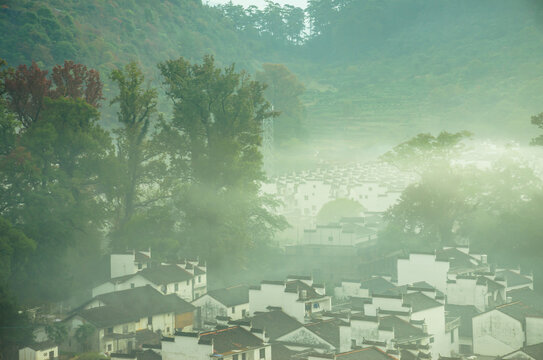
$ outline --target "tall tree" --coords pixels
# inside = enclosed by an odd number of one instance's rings
[[[87,103],[85,97],[86,81],[80,81],[83,71],[66,73],[75,75],[62,81],[70,92],[57,92],[61,84],[59,79],[55,82],[46,77],[47,72],[33,64],[30,69],[23,67],[8,72],[5,77],[6,100],[8,105],[15,113],[14,117],[3,117],[2,136],[10,140],[2,150],[0,162],[0,173],[2,181],[1,214],[36,242],[37,250],[23,271],[17,272],[13,283],[17,294],[30,303],[34,302],[53,301],[66,296],[67,290],[76,285],[74,276],[84,275],[76,270],[72,273],[66,271],[67,251],[78,248],[80,259],[99,252],[100,231],[105,221],[106,207],[101,179],[110,170],[103,167],[112,151],[110,135],[98,125],[99,114],[96,108],[102,84],[95,84],[93,94],[94,104]],[[39,84],[40,91],[30,88],[31,84]],[[97,75],[93,73],[93,81],[99,81]],[[79,258],[76,252],[73,258]]]
[[[273,106],[274,110],[280,112],[280,116],[274,120],[274,134],[276,144],[283,145],[293,139],[300,139],[303,135],[303,127],[302,122],[305,117],[305,107],[299,98],[305,92],[305,87],[293,73],[284,64],[276,64],[266,63],[262,65],[263,70],[256,73],[256,80],[267,85],[264,93],[266,98]]]
[[[259,229],[275,229],[282,225],[281,219],[272,216],[264,207],[264,200],[259,195],[259,182],[263,179],[262,158],[259,149],[261,142],[262,121],[273,115],[270,104],[263,98],[264,86],[253,80],[245,73],[237,73],[233,65],[222,69],[216,67],[213,57],[205,56],[202,64],[192,64],[183,58],[168,61],[159,65],[164,81],[166,92],[173,102],[174,114],[169,130],[186,144],[186,152],[182,156],[187,159],[187,169],[188,183],[181,192],[178,205],[183,215],[184,230],[187,247],[195,254],[205,257],[217,266],[219,262],[228,259],[229,263],[241,265],[240,261],[257,239],[255,233],[262,233]]]
[[[132,62],[125,66],[124,70],[114,70],[109,78],[116,83],[119,89],[119,93],[110,103],[119,105],[118,119],[122,127],[117,130],[118,140],[118,157],[123,170],[120,181],[122,185],[121,193],[120,226],[129,221],[134,213],[145,174],[144,166],[148,156],[146,152],[149,132],[152,127],[151,123],[156,112],[157,98],[157,93],[155,89],[144,89],[144,77],[137,64]]]

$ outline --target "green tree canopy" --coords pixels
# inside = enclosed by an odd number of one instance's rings
[[[342,217],[356,217],[361,216],[363,211],[364,211],[364,207],[357,201],[345,198],[340,198],[331,201],[323,205],[323,206],[319,211],[317,215],[317,223],[321,225],[327,225],[331,223],[335,223],[339,222]]]

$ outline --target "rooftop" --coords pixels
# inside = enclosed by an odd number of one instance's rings
[[[237,306],[235,305],[245,304],[249,302],[249,287],[246,285],[238,285],[231,287],[209,291],[207,294],[224,305],[228,307]]]
[[[200,334],[200,341],[209,342],[213,339],[213,349],[215,353],[225,355],[237,351],[241,351],[253,348],[263,347],[264,345],[262,340],[250,332],[238,326],[235,326],[224,329],[203,333]]]

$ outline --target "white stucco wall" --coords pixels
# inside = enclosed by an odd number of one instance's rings
[[[19,360],[47,360],[50,358],[49,353],[52,351],[54,355],[54,358],[58,358],[58,347],[56,346],[48,349],[39,350],[35,351],[35,350],[28,347],[19,350]]]
[[[361,346],[364,339],[375,341],[379,340],[378,321],[373,321],[351,318],[351,337],[355,340],[357,345]]]
[[[135,263],[135,258],[134,254],[111,254],[110,262],[111,278],[137,273],[138,269]]]
[[[480,355],[497,356],[504,355],[522,347],[525,339],[525,335],[520,322],[504,314],[497,310],[493,310],[476,316],[472,318],[473,326],[473,352]]]
[[[484,285],[476,285],[477,279],[473,278],[456,278],[455,282],[450,282],[446,284],[447,288],[446,292],[447,296],[447,303],[458,305],[473,305],[480,311],[486,311],[487,287]]]
[[[212,352],[212,346],[208,345],[198,344],[198,338],[194,337],[174,336],[174,342],[162,341],[162,347],[161,352],[163,360],[176,360],[180,359],[191,360],[209,360],[209,357]]]
[[[526,317],[526,345],[532,345],[537,344],[543,342],[543,318],[537,317]]]
[[[270,306],[281,307],[285,313],[295,318],[303,324],[305,316],[305,303],[297,301],[298,297],[298,293],[290,293],[284,292],[285,286],[278,284],[261,284],[260,290],[253,289],[249,289],[249,309],[251,314],[253,314],[257,311],[267,311],[267,307]]]
[[[397,263],[398,279],[398,285],[405,285],[421,281],[425,281],[439,290],[445,293],[447,290],[447,275],[450,266],[449,262],[435,261],[435,255],[429,254],[410,254],[408,259],[398,259]]]

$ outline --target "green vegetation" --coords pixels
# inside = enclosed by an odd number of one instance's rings
[[[323,205],[323,206],[319,211],[317,215],[317,224],[322,225],[327,225],[331,223],[338,223],[342,217],[354,217],[361,216],[364,208],[359,202],[352,200],[344,198],[338,198],[340,199],[333,200]]]

